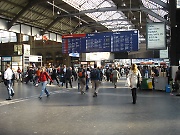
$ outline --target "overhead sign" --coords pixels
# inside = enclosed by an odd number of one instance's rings
[[[6,61],[4,62],[11,61],[11,57],[2,57],[2,60],[3,62]]]
[[[121,52],[134,51],[138,51],[139,47],[139,34],[138,30],[132,30],[134,31],[129,31],[111,32],[98,33],[80,34],[76,34],[66,35],[62,36],[63,40],[62,45],[62,52],[65,53],[79,53],[98,52]]]
[[[165,24],[163,23],[149,23],[151,24],[147,24],[147,49],[154,49],[152,50],[159,49],[157,50],[162,49],[166,49],[166,39]]]
[[[86,34],[72,34],[68,35],[63,35],[62,38],[63,38],[62,43],[62,53],[78,53],[83,51],[84,49],[85,51],[85,40]]]

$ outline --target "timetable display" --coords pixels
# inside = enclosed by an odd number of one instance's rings
[[[139,34],[138,30],[134,30],[132,31],[128,31],[110,32],[96,33],[82,34],[78,34],[66,35],[61,38],[63,39],[62,46],[62,52],[65,53],[72,53],[76,52],[80,53],[97,52],[121,52],[134,51],[138,51],[139,47],[139,43],[138,38],[139,40]]]

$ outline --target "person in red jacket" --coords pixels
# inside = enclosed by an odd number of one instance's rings
[[[48,80],[49,78],[52,83],[53,81],[49,75],[46,71],[46,69],[47,68],[43,67],[42,66],[41,71],[38,81],[39,82],[42,84],[42,88],[39,98],[40,100],[42,97],[42,96],[44,93],[45,92],[48,98],[50,95],[50,94],[46,87],[46,86],[48,82]]]

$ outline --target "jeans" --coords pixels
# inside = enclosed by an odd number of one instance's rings
[[[41,82],[42,86],[42,89],[40,95],[41,98],[45,91],[46,95],[49,95],[49,92],[46,87],[47,83],[47,81],[43,81],[45,82]]]
[[[86,90],[90,89],[89,88],[89,85],[88,87],[90,78],[86,78]]]
[[[12,94],[14,94],[13,85],[13,84],[12,80],[7,80],[7,88],[8,94],[8,98],[12,98]]]

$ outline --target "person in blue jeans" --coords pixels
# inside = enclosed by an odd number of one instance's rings
[[[46,69],[47,68],[43,67],[42,66],[40,76],[38,82],[40,82],[42,85],[41,93],[40,94],[39,99],[41,99],[44,93],[45,92],[48,98],[50,95],[50,94],[46,87],[46,86],[48,82],[47,78],[48,80],[49,78],[52,83],[53,81],[49,75],[46,71]]]
[[[13,72],[11,68],[10,69],[10,64],[7,64],[6,67],[6,71],[4,73],[4,79],[3,77],[4,81],[4,82],[7,87],[8,94],[8,98],[5,100],[11,100],[14,95],[13,84],[13,80],[12,82],[13,76]]]

